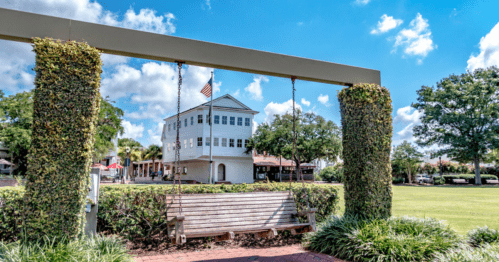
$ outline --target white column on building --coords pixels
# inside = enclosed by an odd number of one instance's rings
[[[214,161],[213,162],[213,181],[216,182],[218,181],[218,163]]]

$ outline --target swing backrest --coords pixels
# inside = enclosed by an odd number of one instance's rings
[[[235,193],[213,194],[184,194],[181,199],[182,205],[182,214],[179,213],[180,202],[177,194],[168,198],[167,216],[168,222],[181,215],[184,217],[184,234],[188,237],[198,237],[219,235],[226,232],[233,232],[244,233],[257,232],[271,228],[288,228],[299,224],[298,218],[295,216],[297,212],[296,205],[292,194],[288,192],[257,192],[253,193]],[[171,238],[174,232],[170,232]]]

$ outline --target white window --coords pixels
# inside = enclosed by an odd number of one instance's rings
[[[198,147],[203,146],[202,139],[202,137],[198,137],[197,140],[197,145]]]
[[[243,122],[243,118],[242,117],[238,117],[237,121],[237,125],[240,126],[242,126]]]
[[[167,151],[170,151],[170,143],[168,143],[167,146]]]
[[[222,147],[227,147],[227,138],[222,138]]]
[[[187,127],[188,123],[188,119],[186,119],[188,118],[184,119],[184,126]]]
[[[210,146],[210,138],[208,137],[206,137],[205,141],[205,145],[208,146]]]
[[[235,125],[235,117],[230,117],[230,125]]]
[[[209,115],[206,115],[206,123],[209,124],[210,122],[210,120]]]
[[[171,124],[168,124],[168,131],[171,131]]]
[[[247,146],[249,142],[249,141],[247,138],[245,141],[244,147],[248,147]]]
[[[245,118],[245,126],[250,126],[250,118]]]
[[[192,115],[190,119],[191,120],[191,124],[192,126],[194,122],[194,118]]]
[[[192,149],[193,145],[193,138],[190,138],[190,146]]]
[[[198,115],[198,124],[202,124],[203,122],[203,116],[202,115]]]
[[[214,138],[214,146],[219,146],[219,138]]]
[[[242,139],[237,139],[237,147],[240,148],[242,147]]]
[[[222,116],[222,123],[223,125],[227,125],[227,116]]]
[[[184,148],[187,148],[187,140],[184,140]]]
[[[219,115],[215,115],[214,120],[214,124],[220,124],[220,116]]]
[[[229,142],[229,147],[234,147],[235,146],[234,143],[235,142],[234,139],[230,139]]]

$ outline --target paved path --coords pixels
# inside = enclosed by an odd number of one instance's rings
[[[334,262],[345,262],[343,261],[332,257],[303,250],[301,245],[294,245],[290,246],[269,248],[240,248],[228,249],[210,250],[197,252],[181,253],[136,258],[136,262],[154,262],[165,261],[192,262],[196,261],[213,262],[241,262],[245,261],[254,262],[308,262],[317,262],[321,261]]]

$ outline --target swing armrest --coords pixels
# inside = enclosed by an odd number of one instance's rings
[[[174,217],[171,221],[167,222],[168,225],[173,224],[175,224],[177,222],[182,222],[186,219],[185,218],[184,216],[178,216]]]

